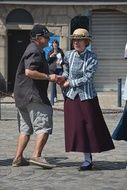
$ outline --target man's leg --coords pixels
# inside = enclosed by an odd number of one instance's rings
[[[33,132],[32,126],[29,116],[29,114],[26,108],[22,109],[19,109],[18,112],[18,118],[17,116],[18,121],[18,125],[20,134],[18,138],[18,141],[16,150],[16,154],[12,164],[12,166],[18,166],[27,165],[28,162],[23,158],[23,152],[26,147],[28,143],[30,138],[30,134],[34,133]]]
[[[42,134],[37,134],[36,139],[34,150],[32,157],[41,157],[41,154],[44,147],[48,139],[49,134],[48,133],[44,133]]]
[[[51,163],[50,165],[44,157],[42,158],[41,159],[41,154],[44,147],[48,139],[49,134],[48,133],[44,133],[42,134],[37,134],[36,141],[33,154],[29,161],[30,163],[41,166],[42,167],[45,169],[51,169],[55,167],[57,166],[52,164]]]
[[[19,160],[23,158],[23,152],[26,147],[28,142],[30,138],[31,137],[22,133],[20,133],[18,140],[17,148],[16,151],[16,155],[14,159],[14,161],[17,160]]]
[[[29,105],[29,109],[32,121],[35,134],[36,134],[36,140],[34,150],[32,156],[29,160],[30,163],[33,164],[38,165],[46,169],[50,169],[56,166],[53,165],[48,163],[44,157],[45,156],[41,157],[41,156],[43,149],[48,139],[50,133],[51,135],[52,131],[52,107],[48,105],[38,103],[31,103],[31,105]]]

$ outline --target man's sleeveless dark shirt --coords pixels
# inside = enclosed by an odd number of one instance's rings
[[[19,64],[16,75],[14,90],[14,95],[15,99],[16,107],[23,107],[30,103],[31,102],[42,102],[45,104],[50,105],[50,101],[49,101],[47,93],[48,85],[49,82],[46,80],[36,80],[26,76],[25,73],[25,69],[37,70],[38,71],[44,73],[49,74],[49,70],[47,62],[44,55],[43,56],[42,51],[40,47],[38,46],[33,42],[31,42],[26,49],[26,50],[23,55]]]

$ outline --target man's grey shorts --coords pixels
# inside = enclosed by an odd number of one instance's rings
[[[51,106],[42,103],[38,103],[32,102],[31,103],[26,106],[26,107],[18,109],[19,115],[18,119],[19,131],[27,135],[31,135],[33,132],[37,134],[44,133],[52,134],[53,123],[52,118],[53,114],[53,110]]]

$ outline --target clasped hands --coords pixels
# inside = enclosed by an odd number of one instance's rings
[[[55,82],[62,87],[66,87],[69,86],[69,81],[64,79],[66,78],[63,76],[58,75],[54,74],[52,74],[48,76],[50,76],[50,81]]]

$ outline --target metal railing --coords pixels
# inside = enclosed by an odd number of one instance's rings
[[[13,120],[17,119],[17,110],[15,106],[15,103],[14,98],[11,94],[0,91],[0,120]]]
[[[120,107],[122,106],[122,79],[120,77],[118,80],[118,86],[117,93],[118,91],[117,100],[117,106]]]

